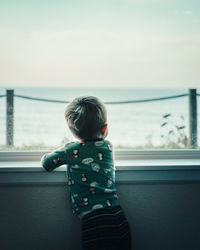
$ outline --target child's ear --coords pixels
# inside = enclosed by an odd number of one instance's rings
[[[103,133],[101,134],[105,134],[105,133],[107,129],[107,124],[105,124],[102,128],[101,132]]]

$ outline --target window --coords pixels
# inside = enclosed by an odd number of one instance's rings
[[[0,4],[0,55],[0,150],[49,150],[71,140],[72,136],[68,129],[63,115],[66,104],[36,100],[36,98],[65,101],[70,101],[75,97],[81,95],[95,95],[101,98],[105,103],[154,99],[150,102],[107,104],[109,129],[108,139],[113,142],[115,148],[125,150],[130,149],[139,150],[154,149],[199,149],[200,141],[198,127],[200,110],[199,72],[199,63],[200,53],[198,45],[199,39],[199,15],[197,1],[171,1],[152,0],[130,1],[113,0],[93,1],[88,0],[75,2],[71,0],[59,3],[55,0],[50,2],[46,1],[5,2]],[[14,89],[14,114],[9,108],[10,116],[7,124],[6,101],[6,89]],[[189,105],[189,89],[196,89],[196,97],[192,98],[192,105]],[[153,100],[162,97],[170,97],[164,100]]]
[[[73,140],[71,133],[68,128],[64,116],[64,111],[66,104],[53,102],[55,99],[59,101],[70,101],[75,97],[81,95],[94,95],[100,97],[105,103],[112,102],[107,104],[108,114],[109,134],[108,139],[111,140],[117,149],[178,149],[199,148],[198,133],[193,132],[192,136],[196,135],[195,142],[191,143],[189,130],[190,122],[197,120],[197,114],[189,112],[190,107],[188,99],[191,97],[187,89],[129,89],[125,88],[115,89],[98,88],[94,89],[32,88],[16,88],[14,91],[13,117],[9,117],[13,123],[6,124],[7,115],[6,112],[6,102],[10,98],[2,100],[1,111],[1,118],[2,124],[0,134],[2,143],[1,147],[2,151],[6,149],[6,141],[8,145],[11,136],[10,144],[16,149],[25,150],[30,149],[52,149],[66,142]],[[174,97],[173,99],[155,100],[160,97]],[[129,103],[123,103],[123,101],[130,101],[137,100],[143,102]],[[34,100],[25,98],[32,97],[40,98],[40,100],[35,99]],[[184,93],[186,96],[179,96]],[[198,100],[198,93],[195,99]],[[150,100],[150,102],[145,102],[145,100]],[[197,129],[197,126],[192,129]]]

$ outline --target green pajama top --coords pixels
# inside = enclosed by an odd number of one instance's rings
[[[114,206],[115,205],[119,205],[115,187],[115,168],[113,162],[113,150],[112,145],[109,141],[101,139],[103,140],[87,141],[83,143],[79,142],[72,142],[67,144],[63,147],[51,153],[44,155],[41,160],[42,165],[47,171],[51,171],[63,164],[67,164],[67,170],[68,182],[70,193],[70,201],[73,212],[82,215],[87,213],[96,209]]]

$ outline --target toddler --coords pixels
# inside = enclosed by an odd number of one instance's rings
[[[82,222],[82,240],[83,250],[131,250],[131,238],[129,225],[122,209],[119,204],[115,186],[115,168],[113,164],[113,148],[110,142],[104,139],[107,135],[107,114],[105,106],[97,97],[90,96],[76,98],[66,107],[65,115],[68,125],[72,133],[79,141],[68,143],[63,147],[49,154],[44,155],[41,161],[43,166],[47,171],[51,171],[63,164],[67,164],[67,172],[70,195],[70,201],[73,212],[79,216]]]

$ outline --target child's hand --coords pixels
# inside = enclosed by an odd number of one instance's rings
[[[48,155],[49,154],[45,155],[41,158],[41,164],[44,169],[48,172],[52,172],[53,170],[52,166],[52,162],[50,160],[49,162]]]
[[[66,161],[65,148],[61,148],[55,151],[44,155],[41,159],[41,164],[46,171],[50,172],[54,170],[56,168],[64,164],[66,164]]]

